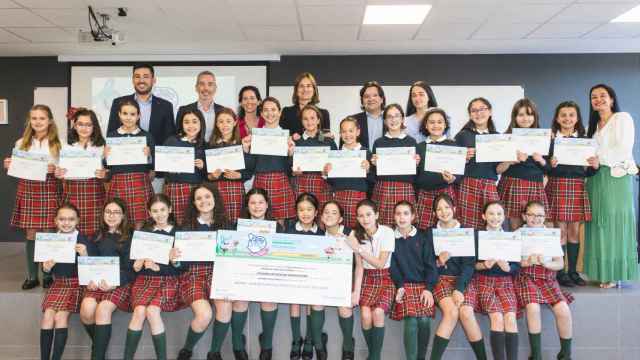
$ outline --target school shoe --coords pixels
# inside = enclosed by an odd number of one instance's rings
[[[39,283],[38,279],[27,279],[23,282],[22,286],[22,290],[29,290],[34,288],[40,285],[40,281]]]
[[[557,356],[557,360],[572,360],[571,357],[568,357],[566,356],[562,353],[558,353]]]
[[[354,352],[352,351],[348,351],[343,349],[342,352],[341,360],[354,360]],[[355,339],[352,338],[352,342],[354,345],[355,347]]]
[[[272,358],[272,349],[261,349],[263,348],[260,349],[259,360],[271,360]],[[259,343],[261,346],[262,342],[262,333],[260,333],[259,336]]]
[[[53,278],[51,277],[46,277],[48,278],[44,278],[42,282],[42,287],[43,289],[47,289],[50,288],[53,283]]]
[[[577,272],[571,272],[570,274],[569,272],[569,277],[575,285],[580,286],[586,286],[587,283],[586,282]]]
[[[560,285],[564,287],[575,287],[575,284],[566,272],[559,272],[557,275],[557,279]]]
[[[234,356],[235,360],[249,360],[248,353],[245,351],[247,350],[242,350],[238,351],[234,350]],[[246,338],[243,334],[242,337],[242,341],[246,346]]]
[[[299,339],[292,342],[290,354],[290,360],[300,360],[301,358],[301,349],[303,345],[303,340],[304,339],[300,338]]]
[[[177,359],[178,360],[190,360],[192,356],[192,351],[190,351],[186,349],[181,349],[179,352]]]
[[[326,349],[322,350],[321,350],[316,349],[316,359],[319,360],[326,360],[328,359],[328,355]]]
[[[304,348],[303,347],[302,356],[302,360],[312,360],[313,358],[313,352],[314,346],[312,345],[310,351],[304,350]],[[310,344],[307,342],[312,342],[312,339],[304,339],[304,341],[303,345],[305,345]]]
[[[206,360],[222,360],[222,357],[220,352],[208,352],[207,355]]]

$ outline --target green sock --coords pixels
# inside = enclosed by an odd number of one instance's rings
[[[569,273],[572,273],[577,272],[576,269],[578,259],[579,249],[580,245],[578,244],[571,243],[567,243],[566,248],[566,252],[568,260],[568,269]]]
[[[155,335],[152,335],[152,338],[157,360],[167,360],[167,349],[166,336],[165,332],[160,333]]]
[[[296,317],[290,316],[290,323],[292,335],[292,338],[294,342],[299,340],[301,337],[300,323],[301,323],[300,317]]]
[[[563,355],[563,359],[570,359],[571,357],[571,347],[572,339],[570,338],[566,339],[560,338],[561,349],[560,353]]]
[[[54,338],[54,329],[40,329],[40,347],[41,359],[50,359],[51,351]]]
[[[303,352],[313,352],[313,343],[312,332],[312,328],[311,324],[312,324],[311,314],[307,314],[309,315],[306,315],[306,325],[304,342],[303,347]]]
[[[371,335],[372,347],[372,352],[369,357],[370,360],[382,360],[382,354],[381,356],[384,340],[385,327],[377,327],[373,326]]]
[[[84,328],[91,340],[93,341],[95,336],[95,324],[85,324],[83,323]]]
[[[128,329],[126,337],[124,353],[124,360],[133,360],[142,334],[142,330],[132,330]]]
[[[261,343],[261,348],[266,350],[268,349],[272,349],[273,345],[272,346],[273,335],[277,318],[278,310],[277,308],[273,311],[263,311],[262,309],[260,313],[262,326]]]
[[[430,339],[431,323],[431,319],[427,317],[421,317],[417,319],[418,333],[418,351],[417,355],[419,360],[424,360],[426,356]]]
[[[541,334],[539,333],[529,333],[530,353],[531,351],[530,358],[530,359],[535,360],[540,360],[542,359],[541,350]]]
[[[322,341],[322,335],[325,319],[325,311],[323,310],[318,311],[314,310],[311,310],[310,320],[311,320],[308,326],[311,328],[311,335],[313,340],[313,344],[316,350],[324,350],[324,345]]]
[[[433,360],[441,360],[442,357],[448,345],[449,341],[449,339],[443,338],[437,335],[435,335],[432,347],[432,350],[430,359]]]
[[[515,333],[509,332],[505,332],[505,348],[506,358],[509,360],[513,359],[517,359],[518,355],[518,334],[516,331]]]
[[[193,349],[197,343],[202,337],[205,333],[206,330],[201,332],[195,332],[189,325],[189,327],[186,339],[183,348],[190,351],[193,351]]]
[[[487,360],[486,348],[483,339],[474,342],[470,342],[471,347],[475,355],[477,360]]]
[[[210,352],[220,352],[223,343],[227,333],[230,326],[230,322],[225,323],[215,320],[214,323],[213,331],[210,349]]]
[[[245,345],[243,333],[248,314],[247,310],[243,312],[232,312],[231,324],[232,334],[232,342],[234,351],[241,351],[245,350]]]
[[[372,345],[371,340],[371,333],[373,329],[374,328],[366,329],[362,328],[362,330],[363,336],[367,345],[367,348],[369,352],[370,354],[371,352]]]
[[[66,345],[68,334],[68,328],[55,328],[54,333],[53,351],[52,353],[51,360],[62,360],[62,358]]]
[[[413,360],[417,358],[418,350],[418,328],[417,319],[414,317],[406,317],[403,321],[403,339],[405,352],[405,356],[407,360]]]
[[[93,349],[95,356],[95,360],[105,360],[106,353],[111,335],[112,326],[110,323],[105,325],[95,325],[94,349]]]
[[[354,321],[353,316],[348,317],[344,318],[339,316],[339,322],[340,328],[342,332],[343,338],[343,342],[342,349],[346,351],[354,351],[353,335],[353,331]]]
[[[38,263],[34,262],[35,242],[34,240],[25,240],[25,253],[27,268],[27,273],[28,279],[33,280],[38,280]]]

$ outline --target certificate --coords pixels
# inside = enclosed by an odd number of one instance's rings
[[[556,137],[554,143],[554,152],[553,156],[557,158],[558,164],[567,165],[588,166],[587,159],[596,155],[597,143],[595,139],[560,137]]]
[[[275,128],[253,128],[251,131],[251,146],[250,153],[258,155],[288,156],[288,147],[289,131],[285,129]]]
[[[107,166],[117,165],[149,164],[148,156],[144,154],[144,149],[147,145],[145,136],[135,136],[133,137],[109,137],[105,140],[110,149],[107,159]]]
[[[362,162],[366,160],[366,150],[333,150],[329,152],[328,161],[331,165],[331,171],[327,174],[329,178],[366,178],[366,171],[362,166]]]
[[[328,162],[328,156],[331,149],[325,146],[297,146],[294,148],[293,159],[293,169],[297,171],[298,170],[305,172],[314,172],[322,171],[324,167]]]
[[[478,260],[487,260],[491,259],[498,260],[502,260],[512,262],[520,262],[522,254],[522,241],[519,233],[515,232],[493,231],[479,231],[478,250]]]
[[[519,230],[522,240],[522,256],[527,257],[531,255],[542,255],[545,257],[562,257],[564,254],[561,246],[560,229],[556,228],[522,228]]]
[[[266,302],[301,304],[313,304],[329,306],[349,306],[351,301],[352,267],[353,254],[348,251],[336,251],[336,238],[324,236],[284,234],[258,234],[221,230],[218,233],[218,244],[215,268],[216,274],[212,287],[211,298]]]
[[[10,176],[22,179],[38,181],[46,181],[48,165],[50,158],[48,154],[40,153],[36,153],[24,151],[14,148],[12,151],[11,162],[7,174]]]
[[[64,177],[67,179],[83,179],[96,178],[95,174],[96,170],[102,169],[102,157],[100,153],[83,149],[70,147],[65,147],[60,151],[59,167],[67,170]]]
[[[130,253],[130,259],[134,260],[141,259],[149,259],[155,262],[155,263],[167,265],[169,262],[169,254],[171,250],[174,238],[173,236],[141,231],[134,231]]]
[[[120,272],[119,257],[95,256],[97,257],[87,256],[78,256],[78,269],[79,285],[87,285],[92,281],[97,285],[103,280],[110,286],[120,286]]]
[[[513,128],[512,131],[514,141],[516,142],[517,150],[526,153],[527,155],[531,155],[537,153],[544,156],[548,155],[551,141],[551,129],[525,128]]]
[[[277,227],[277,222],[275,221],[238,218],[237,221],[237,232],[251,232],[265,234],[269,234],[276,233]]]
[[[517,151],[516,144],[513,140],[513,135],[509,134],[490,134],[486,135],[476,135],[476,162],[496,162],[517,161]]]
[[[446,171],[454,175],[464,175],[466,162],[467,148],[463,147],[440,145],[427,144],[426,147],[424,171],[439,173]]]
[[[224,170],[241,170],[245,169],[245,165],[244,152],[241,144],[236,146],[232,146],[205,150],[207,172],[213,172],[216,170],[226,171]]]
[[[470,228],[463,228],[441,229],[433,228],[433,237],[435,254],[438,255],[444,251],[448,252],[450,257],[466,257],[468,256],[475,257],[475,244],[474,229]]]
[[[192,147],[164,146],[155,146],[155,157],[154,161],[155,165],[155,171],[161,172],[178,173],[195,173],[195,149]]]
[[[76,259],[76,253],[75,246],[77,242],[77,234],[55,233],[36,233],[35,243],[34,262],[44,262],[50,260],[52,260],[57,263],[75,263]]]
[[[211,262],[215,261],[216,249],[216,237],[217,235],[215,231],[196,231],[184,232],[180,231],[175,233],[175,241],[173,247],[179,249],[181,253],[179,260],[182,261],[204,261]]]
[[[376,164],[377,174],[378,176],[391,175],[415,175],[416,173],[415,147],[389,147],[387,148],[377,148],[376,151],[377,157]]]

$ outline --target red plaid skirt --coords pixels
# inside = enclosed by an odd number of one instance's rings
[[[165,312],[170,312],[179,310],[183,307],[180,301],[178,292],[179,286],[179,278],[176,276],[155,276],[139,275],[132,286],[131,293],[131,308],[134,309],[138,306],[156,306]]]
[[[378,181],[375,185],[372,197],[372,200],[378,205],[379,217],[378,223],[392,227],[395,223],[394,218],[394,208],[396,203],[403,200],[409,201],[410,203],[415,204],[415,191],[412,183],[393,181]]]
[[[335,192],[334,198],[341,206],[344,212],[343,217],[344,225],[348,227],[353,229],[356,224],[356,209],[357,205],[361,200],[366,199],[367,195],[366,192],[357,191],[351,190],[340,190]]]
[[[152,187],[147,173],[139,172],[133,173],[122,173],[113,175],[110,186],[107,193],[107,199],[118,197],[125,201],[127,208],[130,223],[142,222],[148,218],[147,203],[153,195]]]
[[[12,215],[10,221],[10,225],[17,228],[25,230],[33,229],[36,230],[50,230],[55,229],[55,217],[57,208],[60,202],[60,192],[58,180],[52,174],[47,174],[47,178],[45,182],[20,179],[18,180],[15,203]]]
[[[79,209],[80,220],[78,226],[79,231],[83,234],[90,236],[94,235],[99,229],[102,222],[102,210],[105,200],[105,190],[104,185],[101,180],[94,178],[89,179],[75,180],[68,180],[63,183],[63,197],[64,201],[74,204]]]
[[[523,212],[527,202],[534,200],[539,201],[544,205],[545,213],[548,214],[549,208],[543,182],[531,181],[513,177],[502,176],[500,180],[497,188],[499,195],[505,206],[506,216],[510,218],[521,218]]]
[[[167,195],[171,201],[173,211],[177,224],[180,225],[183,223],[185,212],[189,205],[189,200],[191,191],[195,186],[195,184],[185,183],[175,183],[165,183],[164,190],[165,195]]]
[[[62,277],[55,277],[51,287],[47,289],[41,307],[43,312],[47,309],[52,309],[56,311],[65,311],[73,313],[77,313],[79,310],[80,302],[82,295],[83,289],[80,285],[77,277],[70,278]]]
[[[456,193],[452,184],[446,187],[446,188],[434,190],[418,190],[417,202],[415,203],[417,215],[417,227],[422,230],[425,230],[434,226],[436,222],[437,218],[433,209],[433,203],[435,199],[439,194],[444,193],[448,194],[453,199],[455,205]]]
[[[229,223],[235,223],[240,216],[240,214],[243,204],[245,192],[243,181],[237,181],[221,180],[217,182],[218,189],[223,200],[225,212]]]
[[[434,289],[434,299],[438,302],[447,297],[452,297],[453,292],[456,288],[457,277],[448,275],[440,275],[437,283]]]
[[[517,312],[517,300],[512,278],[511,276],[489,276],[476,273],[473,277],[464,294],[465,298],[463,305],[473,306],[475,312],[488,314],[491,313],[500,313]]]
[[[464,177],[459,187],[457,202],[457,217],[463,227],[471,227],[475,229],[482,229],[485,223],[482,217],[483,205],[489,202],[500,200],[497,192],[495,180]]]
[[[556,278],[556,272],[548,269],[540,265],[533,265],[531,266],[522,268],[514,280],[514,284],[519,306],[522,310],[528,304],[533,303],[554,305],[564,300],[568,305],[575,299],[570,293],[562,290]]]
[[[320,173],[305,173],[293,178],[293,186],[296,196],[306,192],[311,193],[316,196],[319,202],[320,210],[326,202],[332,199],[332,191],[330,186]]]
[[[582,221],[591,221],[592,217],[591,208],[588,195],[585,189],[585,182],[584,178],[572,178],[550,177],[545,189],[549,203],[548,219],[555,221],[569,222]]]
[[[294,218],[296,214],[295,207],[295,194],[292,189],[288,178],[284,172],[269,172],[265,173],[256,173],[253,186],[255,188],[262,188],[267,191],[271,204],[270,203],[272,215],[276,220],[281,220]]]
[[[132,283],[122,286],[118,287],[114,290],[105,292],[105,291],[98,290],[92,291],[85,288],[83,296],[86,298],[91,298],[95,299],[98,304],[103,301],[108,301],[116,305],[119,310],[127,312],[131,312],[132,310],[130,302]]]
[[[179,282],[179,290],[181,302],[188,306],[190,306],[194,301],[203,299],[208,301],[210,298],[211,288],[213,273],[213,263],[200,263],[190,265],[188,272],[180,275]]]
[[[374,308],[379,308],[383,309],[385,313],[388,313],[395,296],[395,287],[390,275],[389,268],[383,269],[365,269],[364,272],[359,305]]]
[[[394,320],[401,320],[407,317],[429,317],[433,318],[435,315],[435,306],[428,307],[422,304],[420,297],[422,293],[426,288],[425,283],[405,283],[404,288],[405,292],[402,303],[394,302],[393,309],[390,318]]]

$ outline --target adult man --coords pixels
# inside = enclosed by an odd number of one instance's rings
[[[190,104],[182,106],[179,108],[176,119],[180,119],[183,113],[188,110],[200,110],[204,117],[206,126],[205,139],[208,143],[214,128],[215,114],[225,107],[214,102],[214,97],[216,93],[217,87],[215,75],[209,71],[203,71],[198,74],[195,89],[198,95],[198,100]]]
[[[364,111],[351,116],[357,119],[361,130],[360,139],[360,143],[364,148],[372,149],[374,141],[383,135],[384,121],[383,123],[382,113],[386,104],[386,100],[384,92],[380,84],[375,81],[367,81],[360,90],[361,108]]]

